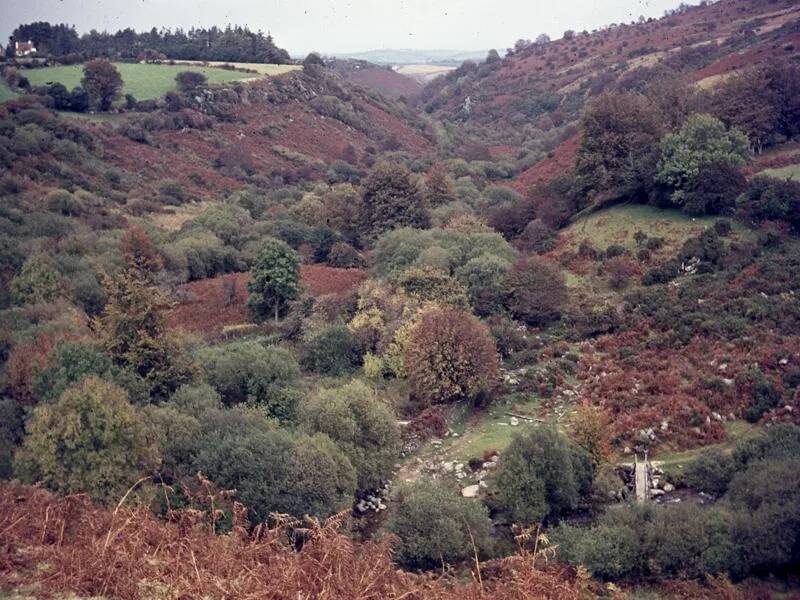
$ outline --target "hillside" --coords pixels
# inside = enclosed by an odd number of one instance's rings
[[[323,177],[330,162],[347,158],[357,165],[382,147],[424,153],[432,147],[422,123],[407,109],[349,84],[334,75],[313,77],[297,72],[247,84],[210,90],[198,106],[190,98],[183,110],[162,115],[123,114],[107,119],[70,118],[68,114],[55,121],[42,115],[44,127],[68,125],[78,135],[86,136],[92,149],[88,160],[77,161],[69,167],[85,188],[96,188],[146,201],[158,197],[160,185],[166,180],[180,182],[183,196],[198,200],[239,189],[259,178],[272,181],[294,181],[300,172],[313,179]],[[40,157],[21,155],[9,162],[10,173],[26,179],[26,173],[36,165],[42,166]],[[35,178],[27,188],[30,199],[40,190],[57,183],[58,177]],[[7,114],[25,113],[26,104],[7,103],[0,107]],[[102,175],[114,169],[116,182],[111,183]]]
[[[599,31],[571,33],[569,37],[520,49],[503,59],[490,63],[464,64],[458,70],[427,85],[419,104],[425,111],[446,122],[458,123],[479,144],[509,144],[522,155],[531,147],[530,138],[555,138],[564,146],[551,148],[556,157],[549,157],[519,174],[512,185],[524,193],[529,185],[542,180],[541,173],[562,171],[576,151],[572,130],[586,102],[627,79],[632,80],[641,69],[661,64],[708,90],[748,66],[768,63],[776,59],[793,60],[800,54],[800,8],[792,1],[731,0],[686,9],[664,18],[643,23],[615,24]]]
[[[334,60],[326,63],[350,82],[375,91],[384,96],[394,99],[400,98],[413,99],[422,92],[423,85],[415,79],[402,74],[389,67],[376,65],[366,61],[350,60]]]
[[[664,18],[517,44],[503,59],[495,52],[420,84],[442,66],[404,65],[418,80],[366,61],[309,55],[298,65],[245,62],[284,54],[269,35],[242,27],[84,34],[43,21],[16,28],[48,42],[46,58],[5,58],[0,103],[0,598],[4,600],[363,599],[743,600],[796,598],[800,584],[800,7],[787,0],[725,0],[672,10]],[[199,58],[177,65],[145,45],[150,38],[158,48]],[[210,56],[241,63],[203,65]]]

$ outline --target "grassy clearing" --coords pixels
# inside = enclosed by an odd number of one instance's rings
[[[177,65],[158,65],[131,63],[115,63],[124,81],[122,94],[132,94],[137,100],[155,99],[176,88],[175,76],[180,72],[190,70],[204,73],[212,85],[255,78],[253,74],[208,67]],[[25,74],[33,86],[42,85],[52,82],[60,82],[69,89],[79,85],[83,75],[83,65],[70,65],[27,70]]]
[[[715,448],[720,449],[726,452],[731,452],[738,442],[761,435],[764,431],[757,426],[744,421],[730,421],[725,424],[727,437],[724,442],[679,452],[668,452],[660,453],[653,457],[654,461],[658,463],[667,471],[674,474],[681,474],[686,466],[707,450]]]
[[[16,93],[11,90],[8,86],[4,79],[0,78],[0,103],[16,98]]]
[[[634,235],[639,230],[651,237],[664,237],[668,245],[678,247],[691,237],[696,235],[716,221],[715,217],[691,217],[678,210],[667,210],[644,205],[620,205],[585,216],[574,223],[563,233],[574,245],[575,251],[583,239],[588,239],[599,249],[604,249],[613,244],[617,244],[632,250],[636,247]]]
[[[781,168],[763,170],[760,174],[780,179],[787,179],[795,181],[800,181],[800,164],[793,165],[789,165]]]

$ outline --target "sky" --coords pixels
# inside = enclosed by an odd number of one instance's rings
[[[80,34],[92,29],[115,31],[129,26],[139,31],[159,27],[183,27],[239,24],[271,32],[277,44],[298,56],[313,50],[330,54],[392,48],[475,50],[510,47],[519,38],[534,38],[543,31],[555,39],[568,29],[579,31],[637,19],[640,15],[658,17],[667,9],[677,7],[678,0],[225,0],[0,0],[0,40],[5,42],[17,24],[40,20],[75,25]]]

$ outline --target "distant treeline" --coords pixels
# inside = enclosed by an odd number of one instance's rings
[[[159,58],[237,62],[250,62],[284,64],[291,62],[288,52],[276,46],[271,35],[252,31],[245,27],[234,27],[184,30],[156,29],[140,33],[128,28],[113,33],[93,31],[79,36],[74,27],[64,24],[53,25],[48,22],[37,22],[18,26],[10,36],[7,56],[14,57],[15,42],[33,41],[39,55],[48,55],[54,57],[94,58],[99,56],[126,59]]]

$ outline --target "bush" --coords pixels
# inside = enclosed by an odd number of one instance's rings
[[[378,399],[374,391],[363,383],[357,381],[335,389],[322,390],[302,405],[301,420],[310,430],[328,435],[346,455],[356,470],[358,492],[364,492],[376,489],[390,477],[400,449],[400,438],[394,413],[386,403]]]
[[[15,471],[21,479],[31,483],[40,482],[53,491],[63,494],[86,492],[99,501],[116,501],[141,476],[155,465],[155,453],[148,443],[144,427],[123,390],[112,384],[90,377],[77,386],[66,391],[55,403],[43,404],[36,408],[26,428],[27,436],[15,459]]]
[[[690,488],[717,496],[723,495],[727,490],[729,484],[736,471],[736,466],[733,457],[721,450],[711,449],[704,452],[688,465],[682,481]]]
[[[536,257],[527,257],[521,259],[514,264],[510,276],[509,285],[511,294],[510,307],[515,316],[531,325],[541,325],[553,320],[560,318],[562,308],[567,300],[567,290],[564,277],[559,269],[543,259]]]
[[[175,79],[180,90],[185,93],[191,92],[207,84],[207,76],[201,72],[195,71],[182,71],[176,75]]]
[[[442,306],[450,306],[458,308],[465,308],[469,305],[466,292],[463,286],[446,272],[438,268],[427,266],[415,267],[407,269],[394,278],[394,283],[404,292],[413,298],[421,302],[430,302]]]
[[[326,435],[293,434],[286,430],[279,429],[271,431],[232,432],[222,437],[216,432],[209,432],[211,438],[204,442],[195,461],[195,468],[201,471],[222,489],[235,489],[238,499],[251,510],[251,523],[264,522],[272,512],[289,514],[300,518],[306,514],[320,518],[328,517],[351,504],[356,483],[355,471],[347,458]]]
[[[208,381],[219,393],[225,403],[229,405],[251,401],[261,405],[270,415],[283,419],[290,419],[295,412],[296,396],[291,387],[299,375],[299,366],[289,351],[273,346],[265,346],[257,340],[241,340],[225,344],[203,349],[197,355],[198,362],[203,366]]]
[[[360,212],[361,232],[366,239],[373,239],[384,232],[399,227],[415,227],[424,228],[429,225],[429,217],[427,207],[421,192],[409,171],[400,164],[380,163],[370,172],[363,185],[363,194]]]
[[[482,504],[465,498],[441,482],[422,480],[400,489],[393,502],[392,511],[386,527],[400,539],[395,548],[395,561],[403,567],[413,569],[428,569],[441,568],[443,564],[455,564],[473,558],[473,551],[485,556],[490,548],[491,522],[486,509]]]
[[[783,220],[791,224],[796,230],[800,230],[800,181],[782,180],[764,176],[757,176],[751,181],[747,191],[739,201],[739,209],[748,217],[758,222],[773,220]]]
[[[494,384],[498,374],[499,360],[494,341],[487,327],[470,314],[454,309],[436,309],[425,313],[411,331],[405,350],[404,362],[411,388],[417,397],[431,403],[449,402],[472,398],[478,393],[489,388]]]
[[[37,372],[34,377],[34,392],[39,401],[50,401],[58,398],[69,388],[82,382],[86,377],[91,376],[112,381],[118,372],[110,356],[94,345],[69,341],[59,342],[49,357],[45,368]]]
[[[327,328],[308,341],[302,351],[301,362],[306,369],[322,374],[337,376],[352,372],[360,367],[362,360],[359,344],[350,331],[346,326],[339,324]]]
[[[576,508],[582,494],[590,491],[592,476],[591,460],[586,452],[570,443],[568,439],[553,429],[540,427],[524,435],[516,435],[501,458],[496,481],[500,502],[510,513],[515,523],[530,524],[558,517]]]
[[[14,455],[24,436],[24,422],[25,412],[21,404],[10,398],[2,398],[0,402],[0,480],[10,479],[13,474],[13,463]]]

